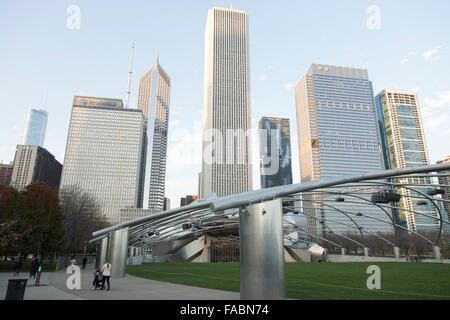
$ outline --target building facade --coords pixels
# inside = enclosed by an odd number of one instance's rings
[[[202,181],[201,197],[207,197],[213,192],[220,197],[252,190],[251,141],[250,83],[248,43],[248,17],[244,11],[225,8],[213,7],[208,13],[205,35],[204,90],[203,132]]]
[[[384,170],[382,154],[371,81],[368,78],[367,70],[363,69],[316,64],[312,64],[308,71],[296,86],[295,93],[301,181],[305,182],[349,175],[360,174],[364,172]],[[316,233],[327,233],[330,227],[334,232],[345,233],[354,233],[359,231],[354,228],[352,221],[341,212],[360,210],[385,222],[358,216],[354,220],[366,230],[374,232],[391,232],[392,228],[386,215],[373,206],[342,203],[326,204],[335,199],[336,195],[329,195],[303,195],[303,209],[308,220],[309,232]],[[348,189],[330,190],[345,193]]]
[[[290,143],[290,128],[289,119],[270,117],[262,117],[259,122],[260,146],[260,166],[261,188],[268,188],[283,185],[292,184],[291,146]]]
[[[77,186],[90,194],[98,203],[102,213],[112,225],[121,221],[120,208],[139,208],[142,204],[142,163],[145,128],[144,118],[141,110],[123,108],[122,100],[114,99],[74,96],[73,104],[65,154],[63,171],[61,179],[61,191],[66,187]]]
[[[18,145],[16,151],[10,185],[20,191],[24,190],[29,185],[35,182],[42,182],[56,193],[58,193],[61,175],[62,167],[61,163],[58,162],[52,154],[42,147],[35,145]]]
[[[7,186],[10,184],[13,170],[13,163],[9,164],[6,164],[0,163],[0,185]]]
[[[186,197],[182,197],[180,200],[180,206],[184,206],[189,204],[198,199],[198,196],[196,195],[186,195]]]
[[[384,90],[375,97],[378,119],[382,140],[384,160],[387,169],[415,167],[429,164],[428,154],[424,134],[418,103],[417,96],[415,92],[401,90],[388,90]],[[426,216],[436,217],[436,211],[430,204],[422,205],[419,199],[415,200],[410,196],[420,195],[409,189],[402,188],[397,192],[401,192],[404,196],[400,201],[398,213],[401,223],[405,224],[409,230],[418,231],[434,231],[438,226],[438,220]],[[432,180],[425,178],[416,178],[414,182],[419,185],[430,184]],[[417,186],[413,188],[426,194],[427,188]],[[407,181],[399,181],[407,183]]]
[[[170,78],[159,64],[159,59],[157,58],[156,63],[141,77],[139,85],[138,102],[137,108],[142,111],[146,122],[145,149],[145,158],[143,159],[145,167],[143,198],[143,208],[147,209],[151,208],[160,209],[164,208],[165,183],[167,152],[168,127],[169,117],[170,95]]]
[[[32,108],[28,108],[23,132],[21,144],[24,145],[35,145],[43,147],[46,132],[48,116],[47,112],[43,110],[37,110]]]

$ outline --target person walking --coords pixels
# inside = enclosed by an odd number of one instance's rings
[[[30,280],[33,276],[33,266],[34,258],[31,258],[30,263]]]
[[[13,277],[18,276],[19,276],[20,269],[21,269],[23,264],[22,259],[22,257],[18,257],[15,262],[14,266],[14,270],[15,272],[13,276]]]
[[[36,276],[37,271],[38,272],[40,265],[40,263],[39,258],[35,258],[32,265],[32,271],[33,277],[35,280]]]
[[[84,256],[82,260],[82,269],[85,269],[87,261],[88,260],[86,256]]]
[[[106,262],[102,267],[100,271],[103,277],[102,288],[103,291],[105,284],[106,281],[108,285],[107,291],[111,290],[110,289],[110,281],[111,269],[111,265],[107,259]]]
[[[76,263],[75,256],[72,256],[71,265],[76,265]]]
[[[41,261],[37,260],[38,261],[36,265],[35,280],[35,286],[39,286],[40,284],[40,280],[42,268],[42,264]]]

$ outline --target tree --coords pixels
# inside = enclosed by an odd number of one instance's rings
[[[47,253],[59,251],[64,247],[64,230],[62,220],[63,217],[58,202],[58,198],[51,189],[41,183],[33,183],[20,193],[12,187],[4,188],[0,189],[0,201],[1,247],[3,252],[10,253]]]
[[[60,191],[60,203],[64,217],[65,239],[66,242],[65,251],[72,254],[82,251],[86,245],[88,240],[92,239],[92,233],[95,231],[109,226],[105,217],[100,214],[100,208],[96,201],[89,193],[85,192],[76,186],[68,186],[61,190]]]

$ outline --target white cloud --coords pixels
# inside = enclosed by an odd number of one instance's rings
[[[448,110],[450,107],[450,90],[439,93],[436,97],[430,98],[424,98],[423,106],[421,109],[421,114],[424,122],[424,126],[433,130],[439,129],[442,130],[447,129],[450,119],[448,114]]]
[[[427,60],[431,58],[436,55],[439,51],[440,50],[445,46],[443,44],[436,47],[428,49],[423,55]]]
[[[442,92],[437,95],[437,98],[425,98],[424,101],[424,108],[432,110],[430,109],[449,108],[450,106],[450,89],[446,91]]]
[[[268,79],[268,76],[267,75],[263,75],[259,77],[259,80],[264,81]]]
[[[400,63],[403,64],[407,63],[409,60],[408,58],[405,58],[401,60]]]

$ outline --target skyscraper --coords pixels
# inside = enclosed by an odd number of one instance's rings
[[[295,89],[300,168],[302,182],[363,173],[363,172],[384,170],[371,81],[368,80],[367,70],[363,69],[324,65],[312,64],[306,74],[298,83]],[[303,195],[303,202],[304,211],[308,215],[308,223],[311,232],[324,232],[328,230],[325,225],[330,226],[335,232],[359,232],[354,228],[348,226],[353,223],[338,210],[355,212],[359,210],[367,215],[372,215],[387,222],[388,218],[373,206],[363,205],[354,205],[344,202],[333,204],[334,209],[323,204],[327,197],[320,195]],[[392,231],[390,224],[363,217],[357,217],[353,219],[366,230],[383,232]],[[335,196],[330,195],[328,200],[334,201]],[[343,192],[350,191],[344,188],[336,191]]]
[[[400,90],[384,90],[375,97],[375,98],[380,131],[382,138],[385,163],[387,169],[414,167],[429,164],[428,155],[418,104],[417,96],[415,92]],[[430,204],[424,205],[420,203],[419,199],[415,200],[410,197],[419,195],[407,189],[401,188],[400,192],[405,195],[399,203],[399,207],[407,210],[398,210],[399,217],[401,221],[406,222],[408,229],[415,231],[431,231],[438,227],[437,221],[423,215],[413,213],[412,211],[422,213],[427,215],[436,216],[436,212]],[[413,182],[422,185],[431,183],[430,178],[418,178]],[[426,192],[428,188],[414,187],[422,192]],[[408,182],[408,179],[400,180],[402,182]]]
[[[23,132],[21,144],[24,145],[37,145],[43,147],[44,143],[45,136],[47,124],[47,120],[48,116],[47,112],[43,110],[37,110],[32,108],[28,108]]]
[[[106,216],[109,222],[115,224],[120,222],[120,208],[140,208],[142,201],[141,179],[143,143],[145,126],[141,110],[123,108],[122,100],[101,98],[74,96],[72,111],[68,134],[60,189],[72,186],[77,186],[92,196],[98,202],[102,215]]]
[[[146,124],[145,145],[145,156],[143,160],[145,165],[145,170],[143,194],[143,208],[148,209],[153,208],[160,209],[164,209],[165,182],[168,129],[170,97],[170,78],[159,64],[159,59],[157,58],[156,63],[141,77],[139,85],[138,102],[138,109],[142,110]]]
[[[61,163],[58,162],[52,154],[42,147],[35,145],[18,145],[16,151],[10,185],[20,191],[25,189],[30,184],[37,182],[42,182],[56,193],[58,193],[61,175],[62,167]]]
[[[201,196],[206,197],[213,192],[218,196],[225,196],[252,190],[251,144],[250,82],[248,44],[248,21],[247,14],[243,11],[225,8],[213,7],[208,13],[205,35],[204,90],[203,141],[202,172],[202,189]]]
[[[260,140],[260,162],[261,188],[266,188],[283,185],[292,184],[291,148],[290,141],[290,130],[289,119],[270,117],[262,117],[259,122]]]

